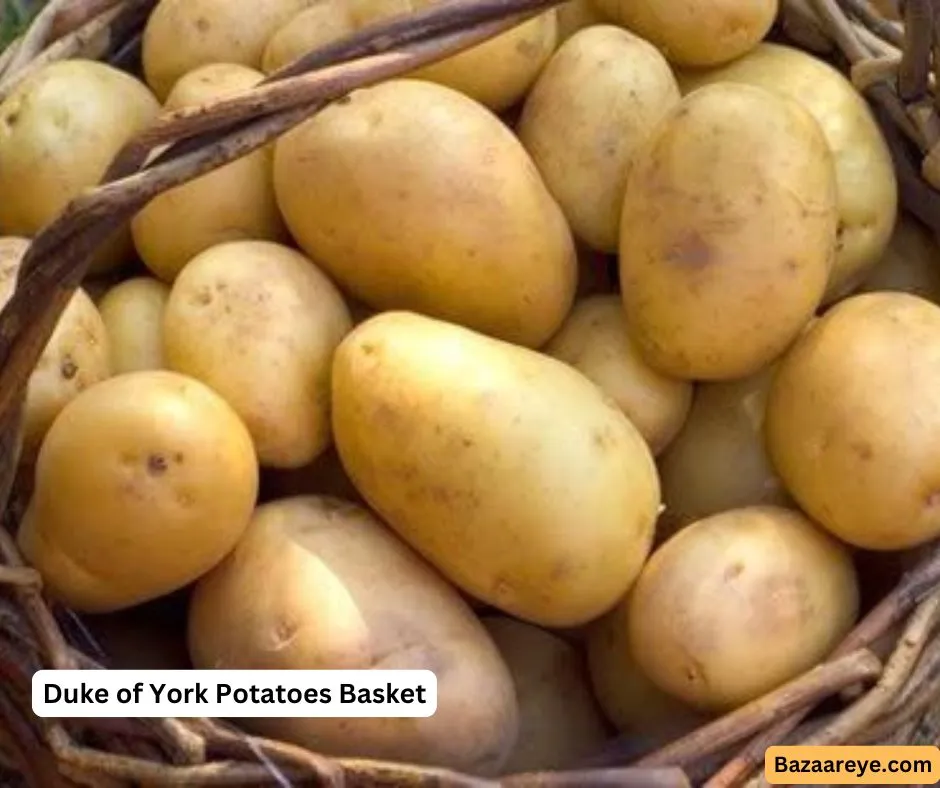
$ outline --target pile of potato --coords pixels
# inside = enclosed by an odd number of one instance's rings
[[[852,627],[871,594],[867,566],[891,574],[907,552],[940,535],[940,253],[930,232],[901,214],[889,152],[866,104],[840,72],[801,51],[765,41],[777,10],[775,0],[572,0],[461,54],[339,100],[269,146],[155,198],[94,257],[93,274],[73,297],[28,384],[22,460],[33,491],[17,540],[53,598],[80,612],[126,667],[154,664],[154,627],[167,644],[165,665],[207,668],[429,668],[439,676],[439,712],[421,720],[247,720],[248,728],[330,753],[397,759],[488,774],[579,765],[619,729],[647,748],[772,690],[820,662]],[[394,0],[273,0],[258,4],[197,0],[161,0],[146,25],[141,76],[78,59],[48,64],[0,104],[0,280],[6,300],[30,238],[99,177],[119,148],[161,114],[241,93],[308,50],[418,5]],[[166,600],[185,606],[183,617],[147,617]],[[185,626],[188,658],[177,648]]]

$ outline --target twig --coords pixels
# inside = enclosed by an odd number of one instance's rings
[[[67,6],[70,0],[48,0],[39,12],[27,30],[12,60],[7,67],[6,74],[15,77],[18,71],[35,58],[44,49],[52,29],[53,23],[57,14]]]
[[[621,768],[583,771],[535,773],[507,776],[498,783],[503,788],[692,788],[692,784],[682,769],[670,768],[647,769],[641,768]]]
[[[50,32],[50,40],[55,41],[74,32],[96,17],[100,16],[112,8],[124,2],[124,0],[73,0],[69,5],[61,10],[56,16]]]
[[[835,0],[811,0],[812,5],[822,21],[827,27],[829,33],[851,64],[869,58],[869,52],[860,42],[850,22],[845,18]]]
[[[840,4],[868,28],[873,34],[900,49],[904,48],[904,33],[902,27],[896,23],[883,17],[865,0],[839,0]]]
[[[931,54],[933,43],[933,13],[932,0],[905,0],[905,24],[903,52],[898,81],[898,92],[902,100],[909,102],[922,99],[927,93]]]

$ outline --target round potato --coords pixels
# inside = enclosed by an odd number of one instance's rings
[[[356,28],[356,21],[353,16],[351,4],[346,0],[321,0],[309,8],[294,16],[277,30],[267,42],[262,59],[261,68],[267,74],[272,74],[311,51],[353,33]]]
[[[81,393],[111,376],[110,344],[107,329],[96,306],[82,289],[77,289],[61,315],[28,382],[25,402],[23,455],[26,460],[34,458],[51,426],[64,407]]]
[[[29,563],[41,573],[45,589],[64,604],[80,612],[101,613],[128,608],[185,587],[221,560],[237,541],[249,521],[257,496],[258,470],[250,435],[236,414],[218,395],[197,381],[170,372],[158,370],[129,373],[111,378],[83,392],[65,407],[49,430],[37,460],[34,493],[18,534],[18,543]]]
[[[736,381],[700,384],[697,388],[689,415],[681,431],[658,461],[665,509],[657,525],[657,536],[663,538],[693,522],[728,510],[761,504],[787,506],[792,503],[768,458],[764,438],[766,402],[776,367],[770,366],[746,378]]]
[[[897,217],[898,205],[898,186],[891,155],[880,129],[864,97],[842,73],[824,61],[798,49],[777,44],[763,43],[745,56],[721,68],[679,74],[680,86],[686,91],[717,82],[732,82],[748,84],[774,91],[798,101],[817,120],[834,157],[837,181],[839,221],[836,253],[824,300],[827,304],[842,297],[855,288],[884,253]]]
[[[607,20],[592,0],[567,0],[556,8],[558,31],[558,41],[559,45],[568,39],[580,30],[591,26],[604,24]]]
[[[556,331],[573,303],[578,268],[573,242],[566,222],[521,144],[495,116],[457,91],[419,80],[393,80],[352,93],[346,101],[331,105],[276,143],[274,184],[280,206],[296,241],[352,296],[378,309],[408,309],[462,325],[522,345],[539,347]]]
[[[271,0],[258,4],[234,2],[230,0],[160,0],[149,16],[142,40],[142,63],[146,81],[161,100],[166,99],[176,82],[184,75],[201,66],[214,63],[231,63],[259,69],[265,47],[270,37],[285,23],[312,4],[311,0]]]
[[[155,119],[160,109],[158,102],[143,84],[131,76],[110,66],[90,60],[63,60],[46,65],[20,83],[0,105],[0,233],[31,237],[58,216],[68,203],[86,189],[97,184],[120,148]],[[123,227],[102,246],[90,265],[93,271],[112,269],[130,259],[133,252],[129,230]]]
[[[659,48],[671,62],[678,65],[699,67],[716,65],[734,60],[756,47],[771,28],[778,11],[778,0],[594,0],[601,12],[612,21],[623,26],[641,36]]]
[[[578,237],[600,251],[617,252],[620,218],[626,185],[634,156],[660,121],[680,100],[679,88],[667,62],[653,45],[613,25],[598,25],[574,34],[551,58],[526,99],[517,132]]]
[[[736,708],[798,676],[826,657],[852,627],[858,612],[858,586],[853,564],[845,548],[797,512],[773,507],[751,507],[722,513],[687,527],[657,550],[644,568],[626,604],[616,609],[613,626],[627,627],[629,647],[641,670],[664,691],[699,709],[721,711]]]
[[[859,292],[894,291],[905,292],[922,297],[935,303],[940,303],[940,246],[936,236],[916,219],[904,213],[899,219],[887,248],[881,259],[864,280],[859,288]]]
[[[330,443],[330,373],[334,349],[352,327],[351,316],[337,288],[308,258],[291,248],[262,241],[243,241],[214,246],[193,259],[177,277],[166,306],[164,322],[164,350],[167,367],[202,381],[226,399],[249,428],[261,465],[296,469],[313,461]]]
[[[378,758],[449,767],[473,773],[494,774],[500,770],[516,740],[519,715],[510,673],[484,628],[454,589],[365,509],[332,498],[296,497],[259,506],[242,540],[229,557],[197,584],[192,600],[189,623],[190,652],[195,666],[202,669],[434,670],[438,678],[438,706],[433,717],[410,719],[257,719],[244,721],[256,732],[335,755]]]
[[[531,625],[503,616],[490,616],[483,619],[483,624],[496,644],[512,675],[519,709],[519,732],[516,745],[503,769],[506,774],[570,768],[595,755],[602,749],[607,737],[607,731],[597,703],[592,694],[582,656],[576,648],[561,638]]]
[[[895,550],[916,546],[940,535],[940,403],[935,395],[940,367],[940,307],[913,295],[896,292],[856,295],[833,306],[782,360],[767,401],[766,432],[768,453],[785,485],[804,511],[844,541],[872,550]]]
[[[411,313],[385,312],[356,327],[337,348],[333,369],[333,427],[337,450],[350,478],[369,503],[405,539],[467,593],[510,615],[549,627],[577,626],[601,615],[625,593],[648,555],[659,505],[659,486],[652,455],[636,428],[594,384],[566,364],[530,350],[493,339],[461,327]]]
[[[621,288],[631,335],[650,366],[674,377],[707,380],[737,379],[755,373],[783,352],[812,317],[824,293],[834,253],[837,224],[836,179],[832,155],[815,119],[796,102],[758,87],[722,82],[690,93],[658,126],[641,156],[637,156],[627,186],[621,222],[620,251]]]
[[[169,297],[170,287],[152,277],[136,277],[120,283],[107,291],[98,303],[98,308],[108,336],[110,351],[110,366],[113,374],[164,368],[163,337],[163,323],[166,303]]]
[[[595,383],[613,400],[639,431],[655,456],[660,453],[672,440],[683,426],[692,403],[693,387],[689,382],[664,376],[647,365],[630,339],[620,297],[616,295],[591,296],[577,303],[560,330],[545,347],[543,352],[569,364]]]
[[[133,239],[141,258],[151,272],[166,282],[172,282],[186,263],[202,251],[221,243],[240,240],[284,241],[286,233],[275,198],[272,179],[273,148],[265,147],[191,181],[161,194],[149,202],[132,220]],[[236,94],[259,83],[265,77],[261,72],[237,64],[209,64],[186,74],[177,83],[166,102],[166,110],[173,110]]]

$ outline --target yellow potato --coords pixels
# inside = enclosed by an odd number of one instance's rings
[[[668,59],[677,65],[701,67],[725,63],[745,54],[757,46],[771,28],[778,11],[778,0],[594,0],[601,12],[611,20],[638,34],[660,48]]]
[[[132,220],[133,238],[141,259],[157,277],[171,283],[186,263],[198,254],[217,244],[240,240],[284,241],[286,233],[275,198],[272,180],[272,147],[260,149],[185,184],[165,192],[150,201]],[[188,73],[177,82],[165,105],[168,110],[203,104],[214,99],[236,94],[260,82],[265,75],[248,67],[232,64],[209,64]]]
[[[879,127],[864,97],[843,74],[824,61],[793,47],[764,43],[742,58],[721,68],[679,74],[680,86],[686,91],[717,82],[739,82],[775,91],[797,101],[815,117],[834,156],[838,190],[839,229],[836,254],[823,302],[832,302],[853,290],[881,257],[889,241],[898,211],[898,187],[892,159]]]
[[[286,22],[312,4],[312,0],[267,0],[263,3],[244,3],[227,0],[160,0],[149,16],[142,40],[142,62],[146,81],[161,100],[166,98],[177,81],[185,74],[203,65],[214,63],[230,63],[259,68],[268,39]]]
[[[632,583],[648,553],[659,502],[659,487],[652,455],[632,423],[584,376],[557,360],[456,326],[412,313],[386,312],[357,326],[338,347],[333,366],[333,428],[338,453],[354,485],[393,528],[465,592],[507,613],[546,627],[568,627],[587,622],[611,608]]]
[[[62,60],[45,66],[22,82],[0,105],[0,234],[32,236],[58,216],[68,203],[86,189],[97,184],[120,149],[154,120],[159,112],[159,104],[144,85],[131,76],[105,64],[84,60]],[[124,227],[102,246],[93,260],[92,271],[112,269],[131,258],[132,248],[129,230]]]
[[[558,41],[559,45],[579,31],[590,26],[604,24],[607,20],[592,0],[567,0],[556,8],[558,31]]]
[[[687,379],[716,380],[741,378],[756,372],[784,351],[814,314],[824,292],[833,257],[837,224],[836,179],[832,156],[816,121],[797,103],[772,92],[745,85],[720,82],[687,95],[657,128],[631,172],[622,213],[620,248],[621,287],[631,335],[650,365],[666,374]]]
[[[697,387],[689,416],[679,434],[658,461],[665,509],[657,525],[658,537],[664,537],[676,530],[700,519],[732,509],[761,504],[786,506],[791,502],[767,455],[764,439],[764,425],[767,397],[776,367],[770,366],[746,378],[736,381],[701,384]]]
[[[553,55],[527,97],[516,132],[567,217],[574,233],[594,248],[608,252],[617,252],[621,209],[633,158],[668,111],[680,102],[679,88],[667,62],[651,44],[613,25],[598,25],[577,33]]]
[[[936,236],[912,216],[905,214],[900,217],[890,241],[881,259],[862,282],[859,292],[894,291],[905,292],[922,297],[935,303],[940,303],[940,246]]]
[[[940,535],[940,402],[935,395],[940,367],[940,307],[907,293],[887,292],[853,296],[832,307],[782,360],[767,401],[766,431],[768,452],[782,480],[803,510],[845,542],[872,550],[896,550],[917,546]]]
[[[163,320],[170,289],[167,285],[150,277],[136,277],[125,281],[108,290],[97,305],[108,336],[110,351],[110,364],[113,374],[164,368],[163,337]]]
[[[617,405],[636,427],[655,455],[660,453],[672,440],[683,426],[692,403],[693,387],[689,382],[664,376],[649,367],[630,340],[620,297],[615,294],[589,297],[577,303],[560,330],[545,347],[544,352],[571,365],[600,387]]]
[[[276,143],[275,186],[280,206],[295,240],[352,296],[378,309],[408,309],[448,320],[517,344],[538,347],[556,331],[570,308],[576,285],[577,264],[572,239],[563,215],[545,187],[521,144],[496,117],[463,95],[445,87],[416,80],[393,80],[352,93],[346,101],[333,104]]]
[[[603,749],[607,735],[605,724],[591,691],[582,656],[576,648],[559,637],[531,625],[503,616],[490,616],[483,619],[483,624],[496,644],[512,675],[519,707],[519,732],[516,745],[502,771],[507,774],[535,771],[574,768]]]
[[[78,288],[63,312],[39,360],[28,381],[24,414],[24,458],[28,460],[35,456],[52,424],[65,406],[83,392],[111,376],[110,344],[107,329],[97,308],[85,292]]]
[[[330,444],[330,370],[334,349],[353,325],[347,308],[337,288],[308,258],[291,248],[262,241],[242,241],[214,246],[193,259],[177,277],[166,306],[164,322],[164,350],[167,367],[202,381],[221,395],[233,407],[250,430],[261,465],[294,468],[310,463]]]
[[[261,67],[266,74],[274,73],[309,52],[353,33],[356,27],[349,0],[321,0],[293,17],[277,30],[267,42],[262,58]]]
[[[735,708],[774,689],[821,662],[850,630],[858,613],[858,588],[854,567],[846,549],[799,513],[773,507],[754,507],[729,511],[700,521],[684,529],[655,552],[641,574],[628,601],[614,613],[616,627],[627,627],[630,650],[641,670],[663,690],[698,709],[720,711]]]
[[[34,493],[18,534],[18,543],[29,563],[41,573],[46,590],[63,603],[79,612],[102,613],[128,608],[185,587],[221,560],[232,548],[247,525],[255,503],[259,473],[250,436],[233,410],[207,386],[178,374],[160,370],[129,373],[109,379],[82,393],[63,409],[47,435],[37,460]]]
[[[497,773],[514,745],[518,728],[518,714],[511,677],[492,640],[458,593],[365,509],[326,497],[296,497],[259,506],[242,540],[228,559],[196,584],[189,618],[189,645],[195,667],[205,669],[433,670],[438,678],[438,707],[433,717],[412,719],[256,719],[243,722],[257,733],[293,742],[327,754],[386,759],[443,766],[481,774]]]

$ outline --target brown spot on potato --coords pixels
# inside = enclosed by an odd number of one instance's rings
[[[603,428],[594,430],[592,434],[592,442],[600,451],[605,451],[612,447],[617,445],[617,438],[609,426]]]
[[[692,231],[687,234],[671,247],[666,254],[666,261],[672,265],[683,266],[696,269],[705,267],[714,261],[711,248],[704,240],[699,233]]]
[[[147,459],[147,470],[150,475],[157,476],[161,475],[166,472],[168,465],[166,458],[160,454],[150,454]]]
[[[65,380],[72,380],[77,375],[79,368],[71,356],[67,355],[62,359],[60,366],[60,373]]]
[[[200,17],[196,19],[195,26],[199,32],[204,34],[208,32],[211,28],[211,22],[204,17]]]
[[[928,495],[925,502],[927,507],[930,508],[940,505],[940,491],[935,491]]]
[[[733,580],[741,575],[744,571],[744,564],[739,561],[733,563],[726,568],[723,574],[723,580],[726,582]]]
[[[873,450],[871,445],[865,441],[861,441],[851,445],[852,450],[861,460],[866,461],[870,460],[873,455]]]

